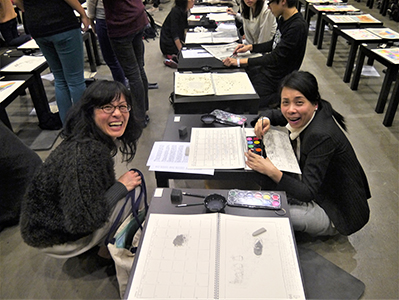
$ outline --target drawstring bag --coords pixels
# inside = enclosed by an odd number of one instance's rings
[[[140,239],[144,221],[148,210],[147,192],[143,174],[138,169],[133,169],[132,170],[138,172],[142,179],[142,184],[127,194],[125,202],[111,228],[105,241],[105,243],[115,264],[116,272],[119,288],[121,299],[125,292],[130,273],[133,263],[138,244]],[[120,220],[128,203],[131,203],[131,212],[119,227]],[[140,210],[141,202],[144,201],[144,208]],[[140,191],[136,199],[136,190],[140,190]]]

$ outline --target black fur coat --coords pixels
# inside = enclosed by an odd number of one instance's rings
[[[36,173],[28,190],[22,205],[20,226],[23,239],[30,246],[42,248],[77,240],[92,233],[103,226],[108,219],[112,208],[105,196],[105,192],[115,183],[114,163],[110,153],[110,149],[100,142],[93,140],[87,140],[83,142],[69,141],[63,141],[49,156],[38,172]]]

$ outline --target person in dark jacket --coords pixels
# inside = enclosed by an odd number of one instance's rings
[[[166,59],[164,62],[164,64],[173,68],[177,68],[177,55],[181,50],[184,44],[186,31],[188,27],[188,23],[187,19],[188,15],[188,11],[192,8],[194,4],[194,0],[175,0],[175,6],[171,10],[166,18],[164,22],[161,30],[160,41],[160,49]]]
[[[264,133],[273,125],[286,126],[290,132],[290,138],[296,146],[294,150],[297,156],[302,173],[299,178],[291,174],[282,172],[275,167],[270,160],[250,152],[246,153],[247,165],[254,170],[266,175],[277,184],[276,189],[286,191],[289,201],[291,218],[294,230],[308,233],[314,236],[331,235],[339,233],[349,235],[359,230],[368,222],[370,214],[368,200],[371,196],[366,176],[347,137],[337,123],[346,130],[343,116],[334,110],[329,102],[321,99],[316,79],[311,73],[300,71],[295,71],[283,79],[280,90],[281,98],[281,110],[269,110],[263,113],[263,117],[258,120],[255,126],[255,132],[258,137],[263,137]]]
[[[49,156],[33,178],[22,204],[20,225],[22,238],[28,245],[39,248],[45,253],[56,258],[66,258],[76,256],[94,247],[103,243],[124,202],[126,194],[141,184],[141,177],[137,172],[128,171],[116,181],[113,156],[120,150],[125,161],[129,162],[133,159],[142,129],[131,112],[132,100],[130,93],[122,83],[114,81],[94,81],[83,94],[81,101],[71,109],[62,132],[63,141]],[[131,210],[126,206],[121,222]]]
[[[3,122],[0,121],[0,202],[0,231],[7,227],[17,225],[19,221],[20,215],[21,204],[23,197],[35,171],[41,166],[42,162],[39,156],[19,139],[15,133],[5,126]]]
[[[302,15],[296,8],[297,0],[271,0],[268,4],[270,9],[277,19],[277,32],[272,40],[264,43],[247,45],[239,44],[233,53],[243,53],[250,51],[264,54],[259,57],[238,59],[233,57],[226,58],[223,62],[227,66],[245,66],[249,77],[256,91],[260,97],[260,109],[273,108],[277,107],[279,103],[278,86],[283,78],[295,70],[299,70],[305,55],[308,31],[308,26]]]

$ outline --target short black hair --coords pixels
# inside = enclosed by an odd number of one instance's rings
[[[280,85],[279,92],[281,96],[281,92],[284,87],[290,88],[298,91],[304,95],[306,99],[314,105],[318,104],[318,108],[321,109],[323,108],[322,99],[320,94],[317,80],[315,76],[309,72],[305,71],[294,71],[283,78]],[[328,105],[326,106],[331,106],[332,115],[343,129],[346,130],[345,120],[343,116],[332,108],[331,104],[324,100]]]
[[[287,2],[287,6],[290,8],[296,6],[297,6],[297,4],[298,0],[286,0]],[[270,4],[274,2],[278,3],[276,4],[280,3],[281,0],[270,0],[268,4]]]
[[[175,0],[175,6],[179,7],[185,11],[187,8],[188,0]]]

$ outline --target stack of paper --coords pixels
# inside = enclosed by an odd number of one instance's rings
[[[248,76],[245,72],[225,73],[194,73],[192,74],[175,72],[175,86],[174,91],[176,95],[191,96],[214,95],[225,95],[248,94],[256,94],[256,93]]]

